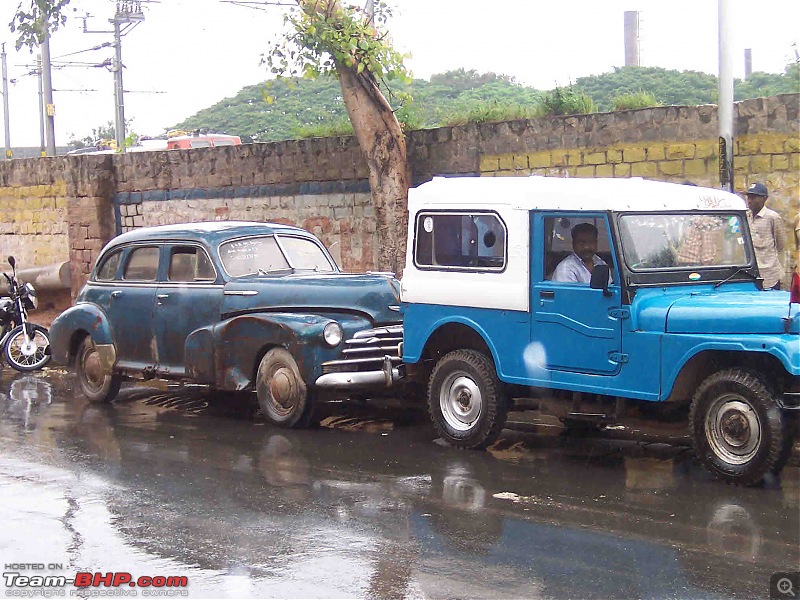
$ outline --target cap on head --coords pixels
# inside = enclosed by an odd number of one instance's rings
[[[768,191],[767,188],[764,184],[759,182],[755,182],[747,189],[746,194],[749,195],[761,196],[767,199],[768,195]]]

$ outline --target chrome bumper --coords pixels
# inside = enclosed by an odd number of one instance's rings
[[[389,387],[402,378],[400,369],[392,365],[392,356],[384,356],[381,370],[370,371],[338,372],[323,374],[314,382],[317,387],[328,388],[345,388],[362,387],[383,385]]]

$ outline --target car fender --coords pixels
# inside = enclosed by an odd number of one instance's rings
[[[193,332],[187,339],[185,352],[187,373],[198,381],[213,384],[217,389],[242,390],[252,387],[261,357],[272,347],[284,347],[294,356],[303,379],[307,382],[314,382],[321,371],[321,363],[339,353],[334,349],[324,348],[322,344],[323,328],[333,320],[317,315],[279,313],[239,315],[210,327]]]
[[[111,328],[105,312],[98,306],[88,303],[82,303],[71,307],[64,311],[54,320],[49,329],[50,347],[53,360],[59,364],[68,364],[76,352],[78,339],[87,333],[98,348],[107,348],[116,354]]]

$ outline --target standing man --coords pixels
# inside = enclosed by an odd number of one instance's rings
[[[779,214],[765,206],[769,192],[763,183],[755,182],[746,190],[746,199],[750,212],[750,225],[759,271],[764,280],[763,288],[768,289],[781,290],[781,278],[784,272],[780,259],[780,253],[784,250],[786,243],[786,236],[783,222]]]
[[[800,212],[799,210],[795,218],[794,227],[795,251],[795,272],[800,273]]]

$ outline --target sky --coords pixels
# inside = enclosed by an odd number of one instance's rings
[[[395,9],[389,25],[395,48],[410,55],[406,63],[416,78],[428,79],[433,74],[460,68],[511,75],[521,84],[544,90],[573,83],[578,77],[601,74],[624,64],[624,11],[640,12],[640,65],[718,73],[718,0],[572,0],[568,3],[533,0],[387,0]],[[273,5],[254,10],[220,0],[164,0],[143,3],[145,19],[122,39],[126,117],[136,134],[156,136],[200,110],[267,78],[266,68],[260,65],[260,58],[283,28],[283,7]],[[105,68],[93,66],[113,56],[112,47],[86,53],[81,51],[112,41],[110,20],[115,10],[114,0],[72,0],[67,10],[68,23],[52,35],[51,52],[54,62],[77,61],[83,63],[53,70],[56,144],[62,145],[114,120],[113,75]],[[800,0],[723,0],[728,2],[731,25],[730,35],[735,78],[744,76],[744,48],[752,49],[753,71],[782,72],[800,45]],[[26,49],[14,50],[15,37],[7,27],[20,0],[0,0],[0,41],[5,43],[8,67],[11,146],[39,146],[40,139],[37,77],[29,75],[36,58]]]

